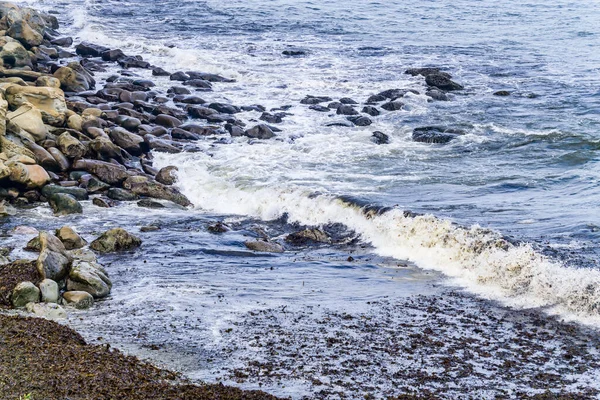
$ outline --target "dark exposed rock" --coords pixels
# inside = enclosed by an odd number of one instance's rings
[[[510,96],[511,93],[510,92],[505,90],[501,90],[501,91],[494,92],[493,95],[498,96]]]
[[[217,234],[218,233],[224,233],[230,231],[231,229],[228,225],[220,221],[215,223],[208,226],[207,229],[209,232]]]
[[[178,126],[182,125],[182,121],[176,118],[169,115],[161,114],[159,114],[156,118],[154,122],[158,125],[168,128],[178,127]]]
[[[366,104],[376,104],[384,101],[388,98],[382,95],[378,94],[376,95],[372,95],[367,99]]]
[[[206,102],[205,100],[197,96],[192,95],[190,96],[186,96],[182,98],[177,99],[178,102],[186,104],[196,104],[194,105],[201,104],[205,104]]]
[[[73,39],[70,37],[61,37],[63,38],[52,39],[50,43],[54,45],[65,47],[70,47],[73,43]]]
[[[438,89],[432,88],[434,89],[430,89],[424,94],[434,100],[443,101],[448,101],[449,99],[448,95],[444,92]]]
[[[127,56],[122,58],[118,59],[118,64],[123,68],[134,68],[147,69],[151,67],[151,64],[137,57]]]
[[[274,137],[275,135],[272,129],[268,126],[264,124],[259,124],[245,131],[244,135],[251,138],[262,139],[269,139]]]
[[[300,103],[302,104],[313,105],[325,102],[329,102],[332,101],[332,97],[322,96],[317,96],[307,95]]]
[[[259,119],[268,123],[280,123],[284,120],[282,118],[282,113],[270,114],[272,113],[264,112],[260,117]]]
[[[200,79],[192,79],[184,81],[184,85],[193,87],[198,89],[211,90],[212,86],[210,82]]]
[[[432,74],[425,77],[427,85],[439,88],[439,89],[447,91],[461,90],[465,88],[461,85],[453,81],[446,76],[442,74]]]
[[[282,50],[282,54],[288,56],[294,57],[301,56],[305,56],[309,53],[308,52],[307,50],[299,49],[287,49],[283,51]]]
[[[170,75],[170,80],[179,81],[184,82],[182,81],[190,80],[191,78],[189,75],[184,72],[180,71],[179,71]]]
[[[168,166],[163,168],[162,168],[155,177],[156,181],[165,185],[173,185],[176,181],[177,180],[176,173],[179,169],[175,166]]]
[[[156,68],[153,68],[152,73],[153,76],[170,76],[171,74],[167,71],[162,68],[158,67],[154,67]]]
[[[399,101],[392,101],[387,103],[386,103],[381,106],[384,110],[390,111],[394,111],[401,110],[404,105],[405,104]]]
[[[102,53],[110,50],[109,48],[83,41],[76,46],[76,54],[83,56],[100,57]]]
[[[314,105],[311,105],[309,108],[309,109],[320,112],[329,112],[330,110],[329,108],[318,104]]]
[[[167,92],[168,93],[172,93],[178,95],[184,95],[191,94],[191,91],[188,89],[184,87],[180,86],[174,86],[170,88],[169,88]]]
[[[184,207],[190,206],[191,202],[182,194],[176,189],[170,186],[167,186],[155,181],[149,179],[145,177],[138,176],[128,178],[123,184],[124,188],[131,191],[136,194],[149,197],[171,201]]]
[[[115,228],[105,232],[90,244],[90,248],[101,253],[105,253],[128,250],[138,247],[142,244],[141,239],[133,235],[121,228]]]
[[[68,194],[72,196],[78,200],[88,200],[89,198],[87,191],[84,189],[76,187],[65,187],[57,185],[50,184],[42,187],[41,193],[44,197],[48,198],[52,195],[57,193]]]
[[[110,200],[99,197],[92,199],[93,206],[94,205],[103,208],[109,208],[114,206],[114,202],[110,201]]]
[[[188,71],[186,72],[189,77],[189,79],[197,79],[204,80],[210,82],[217,82],[232,83],[236,81],[233,79],[226,78],[222,76],[216,74],[199,72],[195,71]]]
[[[242,106],[241,109],[243,111],[253,111],[262,112],[266,111],[266,109],[265,107],[261,105],[255,104],[256,105]]]
[[[435,74],[444,76],[449,79],[452,77],[450,74],[443,72],[438,68],[424,67],[426,68],[411,68],[406,70],[405,73],[413,76],[417,76],[420,75],[426,77],[429,75],[431,75]]]
[[[162,203],[149,199],[143,199],[139,201],[138,200],[137,205],[138,207],[147,208],[151,208],[155,209],[160,208],[165,208],[165,207]]]
[[[459,136],[465,134],[464,130],[459,129],[449,128],[437,126],[428,126],[426,127],[421,127],[413,129],[412,139],[416,142],[428,143],[435,144],[442,144],[447,143]]]
[[[285,241],[295,246],[301,246],[313,243],[330,243],[331,241],[330,237],[323,231],[317,228],[312,229],[306,229],[290,234],[286,236]]]
[[[71,214],[82,213],[83,211],[81,204],[76,200],[74,196],[67,194],[59,193],[55,193],[48,197],[48,201],[55,215],[66,215]]]
[[[245,132],[243,128],[239,126],[231,124],[232,123],[228,123],[225,125],[225,129],[229,132],[232,137],[237,137],[244,136]]]
[[[202,136],[213,135],[223,133],[222,128],[218,126],[205,126],[194,124],[187,123],[178,127],[193,134]]]
[[[341,105],[337,108],[337,112],[335,112],[339,115],[355,115],[359,114],[357,110],[353,107],[349,105]]]
[[[389,136],[384,133],[379,131],[375,131],[372,135],[372,139],[375,143],[380,145],[383,144],[388,144],[389,142]]]
[[[359,103],[350,98],[345,97],[340,99],[339,98],[339,102],[343,104],[350,105],[355,105]]]
[[[380,115],[380,112],[376,107],[372,106],[365,106],[362,110],[362,112],[368,114],[372,116],[376,116]]]
[[[280,244],[273,242],[262,240],[256,240],[252,241],[247,241],[243,244],[249,249],[255,251],[261,252],[280,253],[284,253],[284,248]]]
[[[372,124],[372,120],[369,118],[365,116],[351,116],[346,118],[355,125],[358,126],[368,126]]]
[[[238,107],[234,106],[230,104],[218,103],[212,103],[208,105],[208,108],[212,109],[220,113],[225,114],[233,114],[238,113],[242,110]]]
[[[111,61],[113,62],[123,58],[126,57],[122,50],[118,49],[113,49],[115,50],[110,50],[106,51],[101,54],[101,58],[105,61]]]
[[[131,192],[131,191],[119,188],[110,188],[107,192],[107,196],[111,199],[119,201],[132,201],[140,199],[138,195]]]
[[[129,176],[123,166],[97,160],[81,159],[73,163],[73,168],[84,170],[95,175],[104,182],[111,184],[119,184]]]

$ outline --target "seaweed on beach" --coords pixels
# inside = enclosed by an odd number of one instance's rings
[[[245,391],[220,384],[204,385],[193,385],[186,382],[176,373],[165,371],[131,356],[127,356],[107,345],[103,346],[88,345],[80,335],[71,329],[54,322],[42,319],[0,315],[0,393],[2,399],[17,399],[26,393],[33,399],[72,399],[125,399],[130,400],[141,399],[277,399],[261,391]]]

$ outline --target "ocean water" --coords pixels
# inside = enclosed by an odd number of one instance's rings
[[[388,296],[432,290],[439,283],[467,289],[471,293],[516,308],[544,307],[544,311],[598,327],[600,298],[600,274],[598,242],[600,238],[600,86],[600,3],[596,1],[413,1],[391,2],[348,0],[314,1],[275,0],[81,1],[31,1],[23,2],[58,13],[65,34],[143,55],[149,61],[170,71],[193,70],[223,74],[237,82],[216,84],[214,93],[200,93],[204,99],[242,105],[261,104],[269,109],[290,105],[276,140],[256,141],[236,137],[228,143],[200,142],[203,152],[177,155],[156,154],[155,166],[178,165],[179,187],[196,206],[183,216],[172,210],[159,217],[198,227],[212,218],[251,224],[275,224],[282,219],[301,225],[341,224],[359,236],[365,256],[377,260],[364,269],[335,269],[348,248],[330,250],[331,254],[302,254],[314,261],[298,261],[298,270],[284,272],[290,257],[268,258],[267,266],[284,269],[278,279],[288,282],[305,274],[324,294],[317,300],[334,308],[345,303],[354,305],[377,294]],[[362,104],[370,95],[392,88],[411,88],[421,93],[404,96],[404,109],[374,117],[370,127],[331,127],[326,124],[340,119],[327,113],[316,113],[298,102],[308,94],[352,98]],[[311,304],[305,292],[281,289],[267,296],[247,274],[230,273],[220,288],[247,288],[223,314],[250,307],[244,296],[270,304]],[[466,88],[451,94],[448,102],[428,102],[424,79],[403,73],[409,67],[440,67]],[[207,236],[195,247],[190,244],[173,268],[179,272],[167,291],[187,290],[198,278],[198,252],[216,244]],[[414,127],[437,125],[463,129],[467,134],[445,145],[416,143],[410,138]],[[142,280],[128,279],[139,299],[147,286],[160,291],[161,270],[152,263]],[[231,267],[239,264],[242,238],[235,237],[219,250],[218,261]],[[202,292],[191,290],[194,299],[180,304],[175,296],[166,302],[195,316],[205,308]],[[409,262],[412,272],[389,281],[379,275],[394,270],[393,264]],[[390,144],[377,146],[370,138],[375,130],[390,135]],[[323,289],[342,285],[357,290],[350,296]],[[284,57],[283,50],[300,48],[308,53],[300,57]],[[242,262],[261,269],[266,260],[245,257]],[[168,78],[153,78],[159,91],[172,86]],[[261,113],[245,112],[238,116],[252,124]],[[391,207],[387,212],[373,214],[365,205]],[[187,240],[184,230],[169,239],[170,243]],[[136,208],[119,211],[136,219]],[[510,91],[510,97],[493,96],[498,90]],[[320,276],[320,263],[326,266],[327,277]],[[126,292],[112,295],[126,303]],[[73,221],[85,230],[91,222]],[[100,81],[112,71],[97,74]],[[407,209],[422,216],[405,215]]]

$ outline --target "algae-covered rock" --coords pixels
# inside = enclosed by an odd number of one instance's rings
[[[56,193],[51,195],[48,199],[48,201],[55,215],[59,216],[63,215],[75,214],[79,214],[83,212],[82,206],[75,197],[69,194],[60,193]]]
[[[109,294],[112,287],[112,284],[105,271],[99,264],[93,262],[81,261],[75,261],[71,269],[67,283],[67,287],[68,291],[83,291],[88,293],[95,298],[100,298],[105,297]]]
[[[140,246],[142,242],[139,238],[129,233],[125,230],[121,228],[114,228],[104,233],[90,244],[90,248],[96,251],[103,253],[113,252],[132,249]]]
[[[11,298],[12,305],[16,308],[20,308],[25,307],[29,303],[34,302],[38,302],[40,297],[40,290],[31,282],[22,282],[17,285],[13,290]]]

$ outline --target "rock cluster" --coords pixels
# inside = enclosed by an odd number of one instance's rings
[[[60,305],[70,306],[79,309],[86,309],[94,305],[94,300],[106,297],[110,294],[112,283],[105,268],[98,261],[95,254],[87,248],[88,242],[70,227],[64,226],[53,234],[49,232],[41,232],[29,242],[26,249],[39,252],[37,260],[31,263],[22,260],[6,265],[0,273],[0,291],[7,290],[10,303],[14,308],[24,308],[31,313],[53,319],[63,318],[67,315]],[[113,252],[132,249],[141,246],[141,240],[120,228],[115,228],[104,233],[90,244],[90,248],[102,253]],[[18,270],[24,268],[30,270],[31,281],[22,281],[12,288],[3,286],[3,273],[10,274],[12,269]]]

